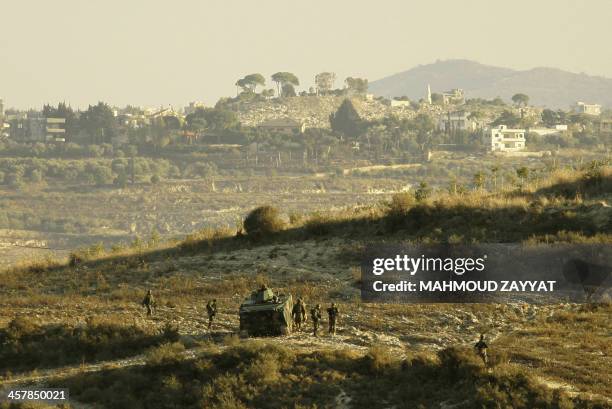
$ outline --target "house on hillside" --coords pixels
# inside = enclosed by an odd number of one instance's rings
[[[486,134],[485,144],[488,146],[490,151],[495,152],[511,152],[520,151],[525,148],[525,129],[513,129],[509,128],[505,125],[501,125],[490,129]]]
[[[458,111],[448,112],[439,117],[438,122],[438,129],[444,132],[465,131],[471,132],[475,131],[481,127],[480,123],[474,119],[471,118],[471,113],[468,111],[460,110]]]
[[[600,133],[612,133],[612,118],[607,118],[605,119],[601,119],[599,122],[599,129]]]
[[[392,109],[393,108],[402,107],[406,107],[410,108],[411,104],[411,101],[409,100],[398,100],[394,99],[390,101]]]
[[[39,113],[27,113],[23,114],[15,114],[8,117],[10,126],[9,131],[11,139],[21,142],[65,142],[66,132],[65,126],[66,122],[66,118],[48,118],[44,117]]]
[[[297,133],[301,134],[305,131],[306,127],[305,123],[301,121],[297,121],[290,118],[274,118],[266,120],[258,125],[257,126],[258,129],[266,130],[271,132],[289,134]]]
[[[45,142],[66,142],[66,118],[50,118],[46,118],[45,129]]]
[[[565,124],[558,124],[551,128],[530,128],[528,129],[528,133],[534,133],[540,136],[558,135],[568,130],[568,126]]]
[[[465,104],[465,94],[463,89],[456,88],[441,94],[444,105],[455,104]]]
[[[601,114],[601,105],[597,104],[588,104],[584,102],[580,101],[579,101],[573,106],[573,111],[580,114],[585,114],[589,115],[598,116]]]

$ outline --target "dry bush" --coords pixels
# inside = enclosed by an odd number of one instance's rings
[[[231,334],[225,336],[222,341],[223,345],[230,347],[234,347],[239,346],[241,342],[240,337],[236,334]]]
[[[183,344],[179,342],[175,342],[171,343],[166,343],[154,348],[147,352],[147,364],[152,366],[169,365],[177,364],[179,362],[183,359],[183,355],[185,348]]]
[[[531,191],[538,195],[559,196],[570,198],[575,198],[579,196],[595,197],[605,195],[612,191],[612,166],[603,161],[592,161],[584,166],[582,170],[578,171],[571,169],[560,169],[553,172],[543,181],[539,185],[537,190],[532,186]]]
[[[278,357],[273,353],[264,352],[258,355],[244,371],[245,378],[249,383],[272,384],[278,381],[281,375],[280,372],[280,367],[281,363],[278,361]]]
[[[310,215],[307,220],[304,224],[305,231],[308,235],[317,236],[321,236],[329,234],[333,231],[332,225],[335,219],[330,215],[326,215],[319,213],[315,213]]]
[[[178,249],[189,250],[212,249],[216,241],[230,238],[235,236],[236,230],[226,227],[222,227],[220,228],[206,228],[189,235],[181,242],[178,245]]]
[[[139,328],[135,325],[125,325],[121,319],[105,318],[101,319],[95,318],[88,319],[85,325],[72,326],[62,325],[50,325],[42,326],[28,319],[19,317],[12,320],[5,329],[0,329],[0,370],[22,370],[70,364],[85,361],[92,361],[124,357],[138,353],[154,345],[177,338],[177,334],[171,331],[164,331],[160,335],[151,330]]]
[[[399,215],[403,215],[407,213],[416,203],[416,201],[413,194],[407,193],[397,193],[392,196],[390,203],[388,205],[388,210],[390,214]]]
[[[263,236],[279,232],[284,228],[285,224],[281,217],[277,208],[270,206],[261,206],[251,211],[244,220],[244,226],[246,233],[250,235]]]
[[[63,387],[70,387],[71,394],[81,400],[89,394],[101,400],[94,402],[105,407],[126,407],[124,403],[113,401],[113,395],[120,391],[122,397],[136,408],[138,402],[146,402],[148,408],[154,409],[173,406],[235,409],[258,408],[258,409],[336,407],[336,398],[342,390],[350,397],[352,407],[398,407],[442,407],[444,402],[464,402],[462,407],[546,408],[551,409],[569,408],[572,401],[561,392],[554,392],[535,382],[520,369],[512,366],[495,367],[489,372],[471,364],[471,358],[464,349],[447,350],[437,359],[425,355],[413,356],[399,371],[399,360],[387,350],[373,347],[365,357],[355,350],[327,350],[296,354],[281,346],[259,342],[247,342],[237,347],[205,351],[203,356],[186,360],[175,359],[173,348],[165,346],[163,356],[170,355],[173,365],[150,365],[76,377],[62,380]],[[462,369],[459,376],[451,376],[448,366]],[[594,408],[599,406],[586,404],[575,407]]]
[[[440,366],[450,379],[458,380],[472,377],[479,372],[479,370],[483,368],[483,364],[472,349],[465,347],[451,347],[438,351],[438,357],[440,361]]]
[[[45,273],[57,268],[64,266],[64,263],[51,257],[44,257],[46,258],[24,261],[14,264],[12,267],[0,272],[0,285],[4,282],[10,282],[17,278],[21,280],[28,276],[28,275]]]
[[[388,348],[381,346],[374,346],[369,349],[367,354],[363,357],[364,365],[371,374],[380,375],[384,373],[395,366],[398,362],[393,356],[391,352]]]

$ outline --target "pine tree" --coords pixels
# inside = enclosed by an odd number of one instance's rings
[[[348,137],[357,137],[361,132],[363,128],[362,120],[352,103],[349,99],[345,99],[336,112],[330,115],[330,123],[333,131]]]

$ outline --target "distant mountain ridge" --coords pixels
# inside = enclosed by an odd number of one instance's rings
[[[368,91],[377,96],[392,97],[406,96],[414,100],[426,97],[426,88],[429,83],[433,92],[443,92],[455,88],[461,88],[465,90],[467,98],[490,98],[500,97],[507,101],[516,93],[526,93],[530,98],[530,104],[552,108],[566,109],[577,101],[600,104],[605,107],[612,108],[612,78],[573,73],[554,68],[539,67],[528,70],[516,70],[486,65],[468,60],[444,60],[430,64],[417,66],[407,71],[395,74],[370,83]]]

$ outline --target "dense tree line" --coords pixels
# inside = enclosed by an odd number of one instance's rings
[[[134,158],[102,158],[82,160],[44,159],[31,158],[23,159],[12,158],[8,159],[0,159],[0,184],[18,188],[28,184],[36,184],[53,181],[59,181],[70,184],[81,184],[99,186],[109,186],[113,185],[122,187],[133,181],[137,183],[154,183],[166,178],[208,178],[217,174],[217,166],[209,161],[195,160],[188,163],[183,163],[181,167],[166,159],[136,157]]]

